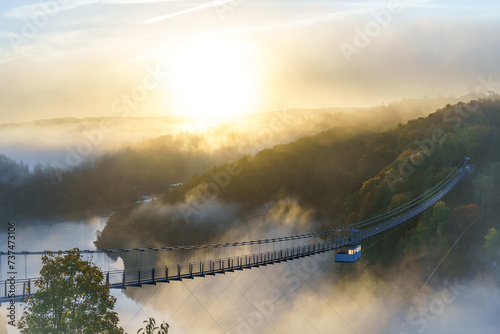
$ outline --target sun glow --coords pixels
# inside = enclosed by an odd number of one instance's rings
[[[179,114],[194,117],[205,122],[213,122],[250,112],[255,112],[259,102],[259,69],[255,54],[250,46],[239,42],[203,42],[185,45],[177,50],[174,56],[170,58],[169,65],[172,75],[172,79],[170,87],[173,91],[174,107]]]

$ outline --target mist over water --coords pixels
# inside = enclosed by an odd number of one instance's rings
[[[172,333],[389,333],[399,333],[410,308],[423,284],[422,280],[410,278],[410,273],[383,277],[364,270],[362,262],[355,264],[357,273],[344,276],[347,264],[334,264],[332,252],[308,258],[216,276],[129,289],[127,293],[142,306],[144,313],[169,322]],[[499,321],[496,315],[500,309],[498,299],[499,287],[490,280],[450,278],[432,281],[424,290],[415,304],[403,333],[497,333]]]
[[[278,264],[220,275],[129,289],[126,294],[140,305],[142,309],[132,321],[130,326],[146,315],[169,322],[172,333],[345,333],[400,333],[406,320],[403,333],[496,333],[500,322],[495,315],[500,311],[498,281],[498,273],[480,276],[473,273],[465,277],[443,277],[438,273],[424,285],[431,272],[422,272],[414,256],[408,256],[385,270],[367,269],[362,257],[356,264],[340,264],[334,262],[333,251],[320,255]],[[318,223],[311,220],[312,212],[302,208],[294,198],[284,198],[279,201],[267,203],[261,210],[256,210],[244,224],[224,224],[212,241],[237,241],[296,234]],[[191,216],[190,223],[177,230],[180,235],[188,235],[201,228],[210,229],[212,222],[228,215],[235,219],[239,208],[213,200],[208,202],[200,214]],[[155,215],[168,214],[176,211],[171,206],[151,203],[140,206],[132,216],[138,212]]]
[[[270,201],[259,207],[248,212],[240,205],[214,198],[204,199],[200,206],[197,196],[189,195],[185,202],[174,204],[164,204],[158,201],[142,204],[137,207],[126,217],[119,216],[112,219],[99,236],[97,244],[101,248],[113,249],[121,248],[162,247],[223,243],[274,238],[291,235],[307,233],[314,230],[320,226],[320,222],[312,220],[313,210],[302,207],[295,198],[287,197],[274,201]]]
[[[112,290],[113,295],[118,298],[116,309],[127,332],[134,334],[148,317],[154,317],[159,321],[167,321],[170,325],[170,333],[327,333],[400,333],[404,319],[423,285],[422,274],[410,265],[411,261],[396,265],[383,273],[376,273],[364,268],[363,257],[356,264],[339,264],[334,262],[332,252],[279,264],[219,275],[129,289],[125,291]],[[404,333],[496,333],[499,326],[500,294],[498,287],[498,272],[493,272],[488,276],[433,278],[423,291],[416,303],[405,327]],[[83,249],[91,248],[97,230],[102,229],[105,219],[97,218],[87,222],[73,222],[48,226],[18,224],[19,250],[68,249],[77,246]],[[0,333],[19,333],[9,325],[5,332],[5,316],[0,318]],[[1,309],[4,315],[6,311],[5,303]],[[18,305],[18,320],[22,308]],[[6,233],[0,233],[2,239]]]

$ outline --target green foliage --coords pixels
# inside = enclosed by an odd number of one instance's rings
[[[498,249],[500,245],[500,240],[499,233],[496,229],[492,227],[488,231],[485,237],[484,236],[485,241],[483,245],[483,247],[487,252],[490,256],[493,256]]]
[[[449,209],[443,201],[439,201],[433,206],[432,215],[429,222],[431,228],[440,229],[443,231],[449,218],[451,210]]]
[[[449,238],[446,232],[446,227],[449,220],[451,211],[442,200],[433,205],[432,211],[428,211],[419,219],[415,228],[407,233],[398,245],[399,247],[398,251],[402,254],[415,253],[419,253],[423,251],[428,254],[441,254],[447,250],[449,246]]]
[[[43,255],[42,260],[43,266],[40,272],[40,277],[35,284],[38,290],[29,301],[24,313],[18,324],[22,334],[73,334],[122,333],[121,329],[117,327],[118,319],[117,313],[113,311],[116,299],[110,295],[109,288],[103,284],[103,274],[97,266],[81,259],[79,250],[75,248],[65,256]]]
[[[486,168],[481,169],[477,174],[473,180],[474,189],[473,190],[474,198],[479,205],[482,214],[486,216],[493,217],[497,216],[500,211],[500,162],[496,162],[491,164]]]
[[[389,207],[388,206],[387,210],[390,211],[407,203],[411,200],[410,199],[406,194],[395,194],[391,199],[391,201]]]
[[[494,192],[494,188],[493,177],[486,175],[479,175],[473,180],[474,188],[474,196],[480,207],[481,211],[486,213],[491,211],[495,202]]]
[[[472,222],[476,221],[479,217],[479,206],[476,204],[470,204],[468,205],[464,205],[454,208],[450,214],[450,219],[449,219],[445,229],[448,235],[451,240],[455,240]],[[462,244],[471,244],[470,234],[466,234],[462,236]]]
[[[150,319],[143,322],[147,324],[146,325],[145,327],[138,330],[136,334],[168,334],[168,331],[169,327],[168,323],[162,323],[159,328],[156,326],[156,322],[154,318],[148,318]]]

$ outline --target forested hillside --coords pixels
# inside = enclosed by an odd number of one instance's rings
[[[240,202],[251,206],[261,204],[282,193],[298,198],[301,203],[315,209],[318,218],[333,221],[341,217],[349,219],[345,223],[362,219],[386,210],[395,194],[406,194],[410,199],[435,184],[466,155],[470,156],[481,171],[490,164],[500,160],[500,134],[498,129],[500,109],[500,101],[477,101],[467,104],[448,105],[425,118],[416,119],[382,133],[351,133],[342,129],[333,128],[316,136],[304,138],[287,145],[280,145],[234,162],[242,172],[232,176],[227,186],[219,188],[218,197],[223,200]],[[178,191],[164,199],[168,202],[182,202],[188,192],[202,184],[214,183],[214,175],[227,169],[227,165],[221,165],[213,170],[189,181]]]
[[[87,119],[79,120],[75,119],[51,120],[22,124],[5,124],[0,126],[0,149],[10,141],[13,146],[17,137],[23,139],[17,144],[21,150],[29,146],[30,138],[40,137],[38,144],[62,142],[67,143],[68,137],[76,143],[72,146],[66,143],[75,155],[77,144],[83,142],[85,132],[95,132],[101,122],[113,124],[115,133],[103,136],[101,146],[93,146],[96,156],[70,156],[71,160],[85,160],[82,164],[61,170],[57,168],[62,164],[29,166],[25,163],[15,161],[0,153],[0,212],[4,218],[28,221],[52,221],[79,219],[97,215],[106,215],[119,208],[136,202],[143,196],[167,192],[170,184],[188,181],[193,175],[206,172],[217,165],[239,158],[246,154],[252,155],[267,147],[280,143],[288,143],[302,137],[324,131],[333,127],[342,128],[336,137],[323,136],[329,142],[352,137],[356,133],[371,131],[378,132],[416,115],[426,115],[432,111],[432,107],[449,98],[438,99],[406,100],[385,106],[362,110],[345,112],[335,109],[309,110],[289,110],[245,115],[243,121],[215,126],[203,131],[186,132],[175,128],[185,123],[175,119],[160,119],[150,134],[144,133],[154,120],[134,119]],[[162,127],[175,133],[134,143],[134,138],[146,137],[161,132]],[[116,144],[121,139],[129,143],[126,149]],[[26,133],[30,133],[29,138],[24,139]],[[112,143],[107,143],[104,139],[110,139]],[[64,142],[60,137],[63,132]]]
[[[162,197],[162,202],[136,208],[132,207],[113,216],[96,242],[99,247],[125,247],[140,240],[148,245],[169,245],[183,243],[213,242],[231,229],[251,229],[247,223],[256,214],[285,198],[294,198],[298,207],[312,214],[312,221],[320,223],[320,227],[311,224],[310,228],[326,228],[345,225],[380,213],[409,201],[437,183],[465,156],[470,156],[476,167],[475,175],[464,180],[442,202],[373,247],[366,256],[376,262],[390,262],[394,255],[433,249],[431,256],[439,256],[465,228],[480,215],[483,217],[481,225],[468,237],[480,246],[488,228],[493,226],[490,218],[498,213],[500,197],[497,193],[500,188],[500,130],[500,101],[483,100],[447,106],[426,117],[409,121],[382,133],[356,132],[334,128],[312,137],[303,138],[286,145],[280,145],[217,167],[209,172],[193,178],[179,189]],[[221,207],[230,205],[238,213],[230,215],[219,213],[211,217],[215,202]],[[155,210],[163,204],[164,210]]]

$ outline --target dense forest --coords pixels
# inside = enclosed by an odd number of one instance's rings
[[[168,185],[191,177],[196,169],[190,167],[194,163],[202,170],[207,169],[215,164],[211,157],[200,153],[194,158],[189,154],[178,150],[172,151],[166,149],[159,155],[160,148],[153,153],[148,150],[139,151],[130,149],[111,155],[102,157],[97,160],[70,170],[62,171],[49,166],[36,165],[31,172],[26,164],[13,162],[4,156],[0,156],[0,167],[2,174],[2,186],[0,190],[0,197],[2,213],[4,217],[14,217],[19,220],[53,221],[78,219],[101,214],[107,214],[112,209],[138,201],[142,195],[149,195],[163,189],[168,189]],[[166,143],[176,140],[171,138],[163,138]]]
[[[487,261],[482,245],[489,228],[499,226],[494,218],[500,206],[500,150],[500,100],[481,100],[447,106],[427,116],[412,120],[381,133],[366,131],[353,131],[343,128],[333,128],[311,137],[302,138],[292,143],[263,150],[254,156],[248,156],[216,167],[208,172],[192,178],[181,187],[162,196],[157,203],[130,207],[112,216],[96,243],[101,248],[137,246],[136,239],[150,246],[212,242],[225,235],[229,229],[249,229],[255,214],[273,208],[268,204],[292,199],[293,205],[310,214],[311,228],[321,229],[340,226],[372,216],[405,203],[440,181],[465,155],[469,156],[476,165],[474,175],[463,181],[442,201],[371,248],[365,254],[372,263],[383,264],[390,263],[395,258],[412,252],[424,258],[440,257],[466,227],[480,217],[477,227],[463,237],[467,247],[462,247],[460,259],[451,270],[463,269],[470,256],[481,256]]]

